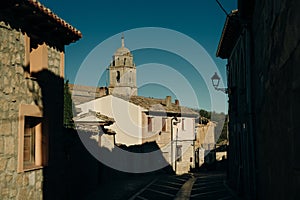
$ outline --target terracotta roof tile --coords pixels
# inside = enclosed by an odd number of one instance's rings
[[[191,115],[198,116],[198,112],[190,108],[183,106],[179,106],[174,103],[170,103],[172,104],[168,106],[167,107],[165,99],[160,99],[147,97],[139,96],[134,96],[128,97],[120,95],[113,95],[120,98],[121,98],[134,104],[142,107],[146,109],[151,112],[162,112],[178,114],[185,115]]]
[[[78,30],[69,24],[64,20],[60,18],[55,14],[48,8],[46,7],[38,1],[36,0],[28,0],[29,4],[37,8],[44,13],[50,17],[56,20],[56,22],[65,27],[66,28],[67,28],[79,37],[81,38],[82,37],[82,33]]]
[[[85,118],[89,116],[93,116],[104,122],[104,123],[111,124],[115,122],[114,119],[102,114],[99,112],[92,111],[90,110],[89,112],[82,114],[73,118],[74,121],[77,122],[81,122],[81,119]]]

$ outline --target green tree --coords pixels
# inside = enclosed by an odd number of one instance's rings
[[[75,108],[74,105],[72,101],[69,85],[69,80],[67,80],[64,84],[64,126],[67,128],[73,128],[75,127],[72,117],[73,119],[73,109]]]
[[[229,116],[222,112],[220,113],[218,113],[214,111],[210,112],[203,109],[201,109],[199,110],[200,118],[200,123],[205,124],[206,124],[210,121],[212,121],[216,123],[215,132],[215,137],[217,141],[217,143],[219,143],[225,140],[228,140],[227,135],[228,117]]]
[[[206,118],[207,119],[211,119],[211,113],[203,109],[202,108],[199,112],[200,116]]]

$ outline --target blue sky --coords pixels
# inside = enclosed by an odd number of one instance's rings
[[[102,1],[90,0],[80,1],[62,0],[58,1],[52,0],[41,0],[40,2],[50,9],[60,17],[81,31],[83,35],[82,39],[66,47],[65,70],[65,76],[72,83],[87,85],[106,85],[106,74],[104,73],[97,75],[98,68],[105,69],[115,49],[121,46],[120,38],[123,31],[125,35],[125,44],[130,50],[134,49],[133,53],[138,72],[138,81],[140,85],[139,95],[156,97],[161,98],[169,94],[176,98],[178,98],[174,88],[170,88],[162,83],[157,84],[153,83],[142,83],[146,76],[141,74],[144,72],[153,77],[160,71],[160,67],[164,67],[166,73],[173,69],[187,80],[192,89],[196,95],[196,101],[189,101],[189,94],[184,92],[187,88],[177,86],[182,84],[178,83],[175,87],[182,91],[184,95],[179,100],[186,106],[211,110],[224,111],[224,105],[211,105],[216,104],[227,104],[227,99],[219,92],[212,93],[205,78],[195,70],[189,60],[174,53],[158,49],[147,48],[141,49],[135,47],[134,33],[129,30],[147,27],[158,27],[173,30],[185,35],[193,40],[203,47],[217,67],[223,80],[226,81],[226,61],[215,57],[216,51],[226,16],[220,8],[215,0],[209,0],[205,1],[197,0],[188,1],[168,0],[154,0],[150,1],[136,0],[124,1],[116,0],[112,1],[108,0]],[[86,59],[93,59],[94,67],[85,68],[86,77],[75,81],[76,77],[84,62],[89,63]],[[225,9],[229,12],[237,7],[236,0],[220,0]],[[103,53],[103,45],[108,39],[111,43],[106,53]],[[136,36],[142,39],[148,40],[151,33],[147,34],[140,34]],[[204,52],[191,52],[192,56],[196,57]],[[91,81],[93,76],[98,76],[100,81]],[[212,98],[220,99],[220,102],[214,103]],[[89,56],[93,53],[99,55],[98,60],[96,56]],[[210,64],[204,62],[209,69]],[[109,58],[103,60],[104,55]],[[169,75],[167,79],[173,79]],[[228,106],[225,105],[225,112]],[[148,63],[156,63],[151,65]]]

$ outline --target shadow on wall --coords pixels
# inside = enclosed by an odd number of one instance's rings
[[[43,127],[43,133],[47,133],[48,137],[48,165],[43,170],[44,181],[43,182],[43,196],[45,200],[61,199],[65,200],[72,199],[82,199],[92,190],[98,187],[116,179],[126,179],[133,176],[141,176],[141,174],[127,173],[118,171],[104,165],[92,156],[81,142],[82,137],[89,141],[90,145],[98,150],[103,153],[110,155],[114,155],[114,149],[112,152],[105,148],[100,148],[95,140],[90,139],[91,133],[86,132],[82,133],[73,129],[63,128],[63,94],[64,96],[63,88],[64,80],[49,70],[44,70],[30,74],[39,85],[42,93],[43,113],[44,120]],[[153,142],[142,145],[129,147],[121,146],[122,149],[133,152],[149,152],[159,149],[157,143]],[[170,165],[163,169],[152,173],[174,173]],[[81,134],[81,140],[78,134]],[[161,159],[163,159],[162,152]]]
[[[45,200],[61,199],[65,200],[72,199],[78,199],[83,195],[89,185],[93,184],[93,170],[89,170],[89,167],[97,166],[97,162],[87,151],[82,144],[75,130],[63,128],[63,104],[64,106],[63,97],[63,88],[64,80],[52,72],[44,69],[44,70],[30,74],[39,85],[41,89],[42,95],[43,115],[44,121],[42,129],[43,129],[43,133],[47,133],[48,139],[48,164],[43,170],[43,196]]]
[[[227,152],[227,148],[229,148],[225,145],[222,146],[211,150],[206,150],[205,156],[204,159],[204,163],[200,166],[197,167],[193,169],[191,169],[191,172],[211,171],[221,171],[229,173],[228,172],[228,168],[227,159],[224,155],[221,160],[217,160],[216,155],[217,152]]]
[[[148,142],[141,145],[135,145],[129,146],[123,145],[119,145],[111,150],[104,147],[99,147],[97,141],[90,138],[94,134],[86,131],[78,131],[78,133],[85,144],[89,146],[89,150],[93,151],[93,153],[103,157],[110,158],[114,157],[114,164],[118,164],[130,167],[132,170],[134,167],[145,166],[145,163],[158,162],[163,163],[165,167],[152,172],[144,173],[132,173],[119,171],[108,166],[98,161],[98,185],[105,185],[116,180],[122,180],[126,179],[151,175],[168,174],[175,174],[172,168],[167,162],[163,156],[163,154],[160,149],[156,142]],[[151,160],[147,160],[147,159],[140,161],[129,156],[132,155],[120,155],[120,151],[124,151],[123,150],[128,152],[139,153],[149,153],[155,151],[157,152],[156,156]]]
[[[43,116],[43,134],[47,133],[48,139],[48,164],[43,170],[44,181],[43,182],[43,195],[44,199],[63,199],[66,187],[66,164],[64,144],[64,138],[62,122],[63,112],[63,79],[52,72],[45,69],[35,73],[30,74],[39,85],[41,89],[42,94]]]

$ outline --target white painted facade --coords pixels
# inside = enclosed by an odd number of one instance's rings
[[[165,99],[158,99],[141,97],[137,96],[136,77],[136,68],[133,61],[133,57],[129,50],[124,46],[124,37],[122,37],[122,46],[118,49],[113,56],[113,60],[109,67],[109,95],[101,97],[85,103],[75,106],[81,110],[80,115],[93,111],[114,119],[115,123],[108,128],[115,132],[115,144],[123,144],[127,146],[134,145],[140,145],[149,142],[155,141],[161,150],[166,161],[172,165],[174,170],[179,174],[188,172],[190,167],[194,167],[194,144],[196,132],[195,129],[195,120],[199,115],[190,109],[179,106],[179,101],[172,104],[170,95]],[[175,116],[177,116],[177,124],[171,124]],[[105,138],[105,135],[100,136]]]
[[[142,144],[142,131],[141,127],[142,119],[142,112],[144,109],[138,106],[128,102],[120,98],[116,97],[112,95],[109,95],[78,105],[77,108],[80,108],[82,112],[78,115],[89,112],[89,110],[95,111],[112,118],[115,120],[115,123],[108,128],[116,132],[116,143],[124,144],[128,146],[138,144]]]
[[[112,95],[108,95],[76,106],[82,111],[78,114],[80,115],[92,111],[101,113],[101,114],[114,119],[115,123],[107,128],[116,132],[115,141],[118,144],[125,144],[126,146],[135,145],[139,145],[147,142],[151,142],[155,141],[161,150],[166,161],[172,165],[174,170],[179,174],[185,173],[189,171],[190,167],[194,167],[194,151],[195,129],[195,117],[188,116],[178,117],[178,123],[171,126],[172,115],[168,114],[161,115],[149,114],[149,110],[118,97]],[[106,135],[102,135],[101,144],[102,147],[105,140]],[[149,118],[151,118],[151,124],[149,124]],[[165,123],[165,128],[163,128],[163,123]],[[111,149],[110,143],[108,148]],[[170,131],[172,127],[174,131]],[[175,116],[178,113],[174,113]],[[171,146],[173,147],[171,151]]]

